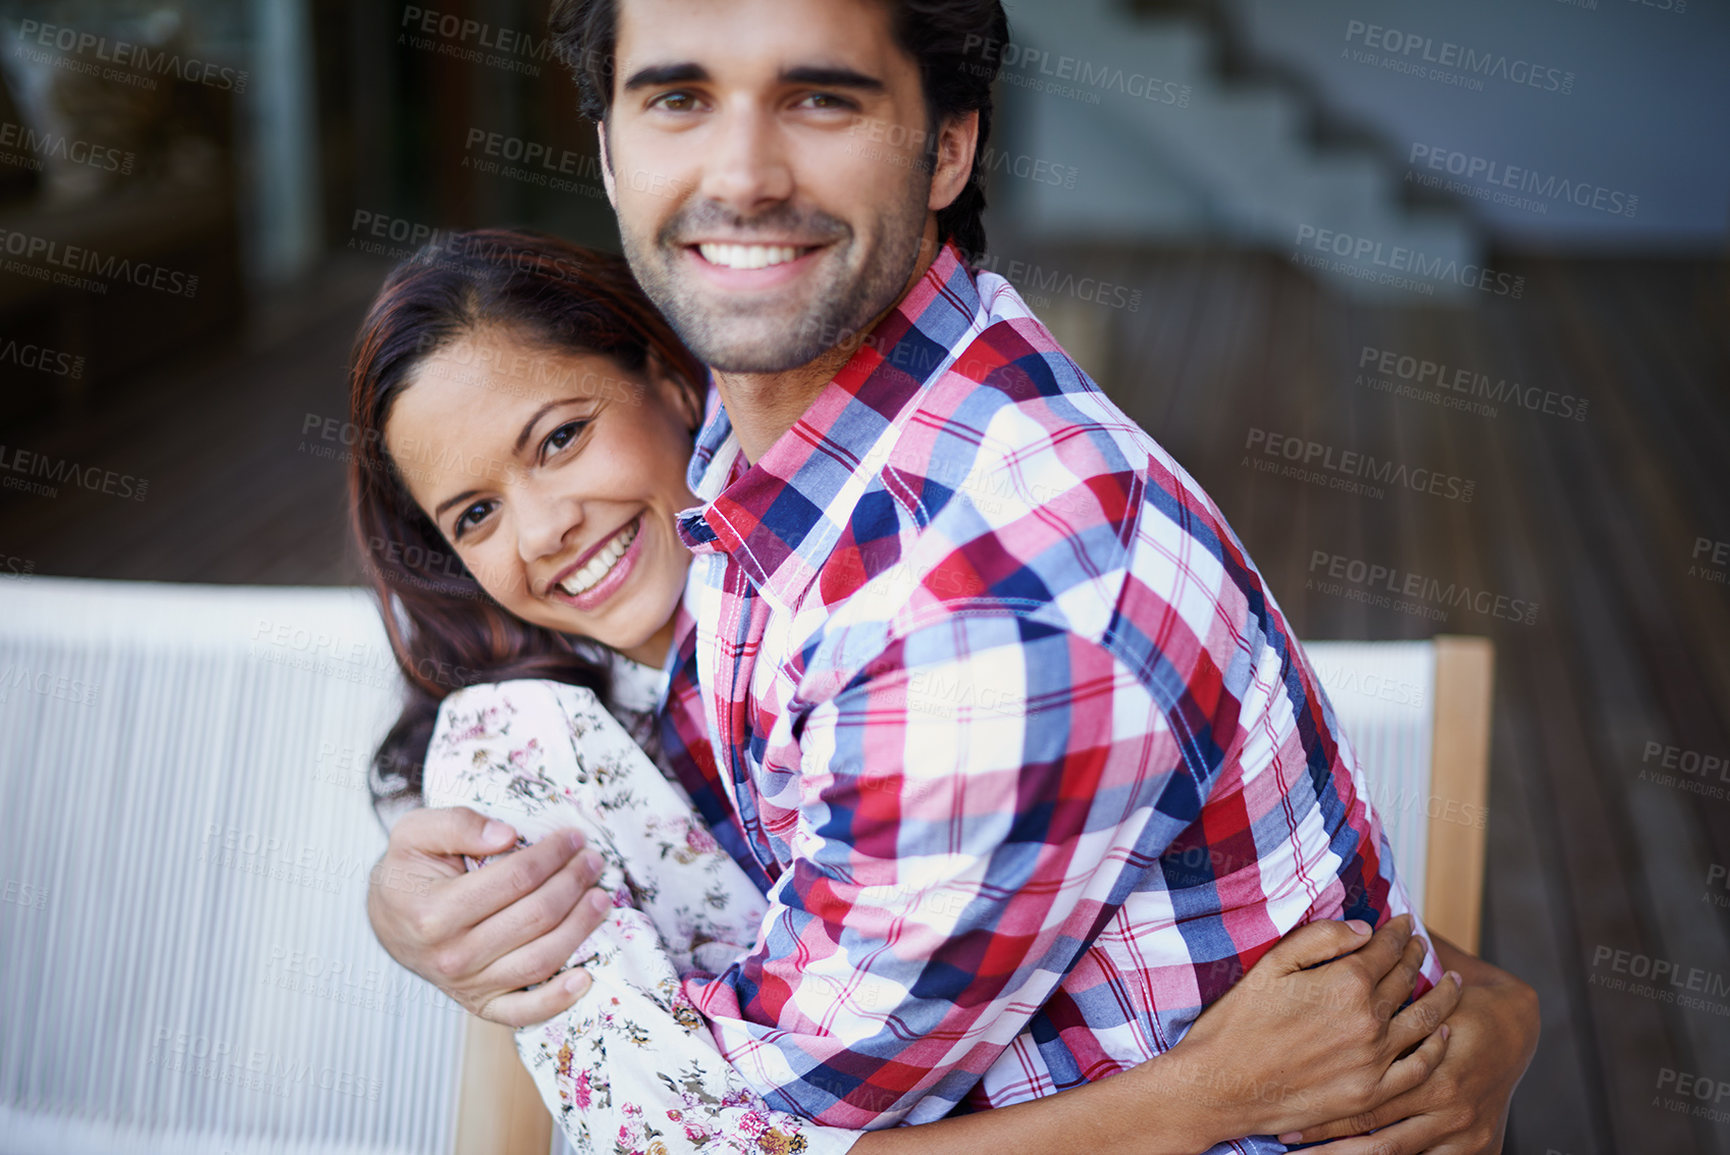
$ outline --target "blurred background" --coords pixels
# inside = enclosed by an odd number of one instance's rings
[[[1497,644],[1484,955],[1538,987],[1544,1038],[1516,1101],[1507,1150],[1527,1155],[1730,1150],[1730,450],[1730,5],[1713,0],[1018,0],[1002,58],[999,126],[988,151],[990,248],[977,261],[1011,280],[1087,370],[1203,483],[1242,538],[1305,639],[1479,634]],[[544,34],[545,0],[4,0],[0,24],[0,583],[55,577],[339,587],[361,580],[343,519],[344,359],[365,305],[390,266],[442,228],[524,224],[616,249],[590,127]],[[0,936],[33,915],[9,896]],[[1643,994],[1630,978],[1684,976]],[[0,1065],[14,1092],[29,1074]]]

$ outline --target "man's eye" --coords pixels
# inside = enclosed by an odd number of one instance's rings
[[[696,99],[690,92],[676,91],[659,95],[650,102],[650,107],[673,112],[692,111],[696,105]]]
[[[855,102],[845,97],[831,93],[812,93],[804,98],[801,103],[805,106],[824,111],[851,111],[856,107]]]

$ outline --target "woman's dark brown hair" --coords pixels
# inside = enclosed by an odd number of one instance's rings
[[[599,644],[526,623],[492,601],[409,494],[398,463],[385,452],[383,432],[394,403],[429,356],[468,335],[500,326],[541,350],[608,356],[624,376],[639,381],[653,360],[688,390],[700,413],[707,369],[687,351],[637,285],[623,257],[581,248],[551,236],[514,229],[446,233],[391,272],[366,316],[351,353],[349,375],[353,450],[348,469],[351,531],[369,582],[378,600],[393,653],[409,687],[404,709],[375,756],[369,786],[377,812],[420,801],[424,760],[440,703],[447,694],[469,685],[525,678],[557,680],[607,692],[607,661]]]

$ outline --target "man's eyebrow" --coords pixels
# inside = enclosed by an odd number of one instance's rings
[[[880,92],[886,91],[886,83],[879,78],[854,69],[840,66],[802,65],[784,69],[779,75],[780,82],[828,88],[838,88]],[[712,78],[703,66],[694,62],[648,65],[637,70],[624,80],[621,90],[626,92],[665,85],[708,81]]]
[[[637,70],[624,80],[621,90],[626,92],[664,85],[705,81],[709,79],[708,71],[694,61],[677,63],[649,65]]]
[[[782,82],[828,88],[842,88],[881,92],[886,91],[886,85],[881,79],[850,68],[837,66],[807,66],[791,67],[782,71],[779,78]]]

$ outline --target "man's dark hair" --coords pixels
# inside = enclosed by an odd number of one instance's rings
[[[946,118],[977,110],[979,114],[977,142],[970,179],[953,202],[936,215],[940,238],[953,240],[970,259],[985,252],[984,209],[984,167],[993,109],[992,86],[1008,41],[1008,22],[1000,0],[885,0],[892,12],[892,31],[898,45],[918,62],[932,138],[927,156],[934,156],[936,131]],[[617,0],[554,0],[549,25],[555,48],[576,77],[583,115],[603,122],[610,109],[614,82]]]

